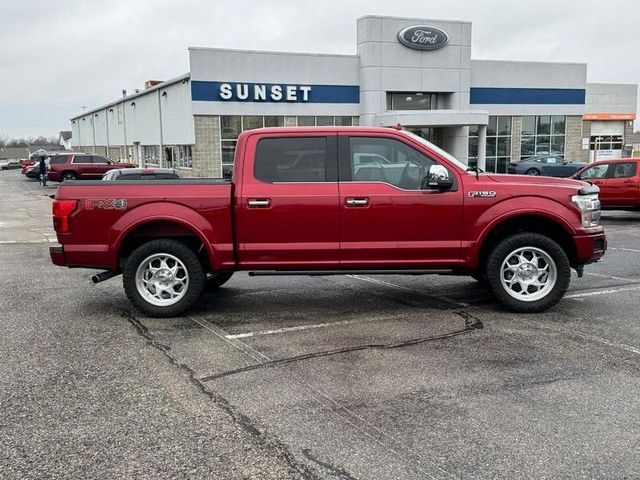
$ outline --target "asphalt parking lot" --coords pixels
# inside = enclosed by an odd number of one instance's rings
[[[49,263],[47,243],[54,240],[49,211],[55,184],[45,189],[14,171],[0,172],[0,320],[4,329],[0,349],[0,478],[319,478],[323,479],[528,478],[640,478],[640,213],[609,212],[602,214],[610,245],[604,262],[586,267],[583,279],[574,276],[568,295],[554,309],[544,314],[516,315],[505,312],[472,279],[431,276],[261,277],[238,274],[216,293],[209,293],[190,315],[171,319],[148,319],[132,309],[123,292],[120,277],[92,286],[89,271],[62,269]]]

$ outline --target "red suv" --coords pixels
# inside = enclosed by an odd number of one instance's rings
[[[116,168],[131,168],[137,166],[129,163],[121,163],[115,162],[101,155],[80,153],[59,153],[61,154],[51,154],[48,167],[48,180],[61,182],[66,180],[87,179],[101,179],[104,174],[109,170]]]

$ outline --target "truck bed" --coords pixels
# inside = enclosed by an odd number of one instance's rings
[[[119,270],[118,256],[124,241],[136,236],[166,233],[177,236],[192,236],[203,245],[213,264],[224,268],[234,266],[234,255],[231,214],[233,185],[230,181],[219,179],[181,179],[154,181],[66,181],[59,186],[55,198],[59,200],[76,200],[76,207],[69,219],[69,232],[57,234],[59,243],[64,245],[61,261],[71,267],[87,267]],[[175,222],[182,226],[176,229]],[[168,222],[174,222],[172,227]]]

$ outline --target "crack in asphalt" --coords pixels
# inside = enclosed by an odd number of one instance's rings
[[[313,456],[310,449],[306,448],[307,449],[302,449],[302,454],[310,461],[315,463],[327,470],[332,477],[336,477],[340,479],[347,480],[358,480],[348,473],[344,468],[333,465],[327,462],[324,462]]]
[[[171,350],[169,346],[162,343],[154,336],[142,322],[129,311],[121,312],[121,317],[131,324],[139,335],[145,339],[149,345],[162,352],[168,359],[170,363],[188,375],[190,381],[200,392],[208,397],[215,405],[221,409],[252,438],[255,443],[261,447],[281,458],[296,472],[306,479],[313,480],[321,479],[304,464],[297,461],[292,453],[283,443],[269,435],[260,431],[254,424],[249,417],[241,413],[226,399],[206,389],[206,385],[196,377],[194,370],[187,365],[180,362],[170,354]]]
[[[249,371],[297,362],[305,360],[337,355],[358,351],[369,350],[376,350],[395,349],[424,343],[432,341],[442,340],[469,333],[483,328],[483,324],[481,320],[464,311],[453,311],[453,313],[461,317],[465,320],[465,328],[444,334],[407,340],[400,342],[381,344],[369,344],[353,346],[305,354],[273,360],[205,376],[198,379],[202,382],[207,382],[232,375]]]

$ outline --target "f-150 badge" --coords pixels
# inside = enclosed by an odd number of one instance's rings
[[[471,198],[479,198],[477,197],[484,198],[492,198],[496,197],[496,192],[494,191],[469,191],[467,195]]]
[[[123,210],[127,208],[127,200],[120,198],[107,198],[103,199],[85,199],[85,209],[88,210],[100,209],[109,210]]]

